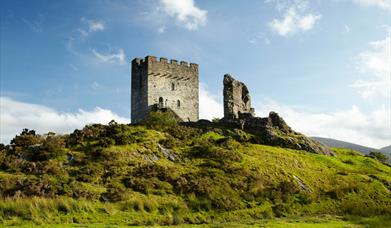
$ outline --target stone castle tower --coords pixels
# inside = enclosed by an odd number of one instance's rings
[[[136,58],[132,61],[131,84],[131,119],[132,123],[137,123],[147,116],[151,110],[162,109],[170,109],[176,113],[178,117],[185,121],[197,121],[199,118],[199,87],[198,64],[181,61],[179,64],[177,60],[170,60],[170,63],[165,57],[158,60],[153,56],[148,56],[143,59]]]

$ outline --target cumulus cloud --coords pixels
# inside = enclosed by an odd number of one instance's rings
[[[220,96],[212,94],[212,93],[207,90],[206,86],[201,83],[200,85],[199,100],[200,107],[199,108],[199,113],[200,119],[206,119],[211,120],[216,117],[221,118],[223,117],[223,105],[219,97],[221,97],[221,94]]]
[[[391,1],[389,0],[354,0],[352,1],[363,6],[374,6],[379,7],[386,10],[391,10]]]
[[[356,106],[353,106],[345,110],[336,111],[325,113],[315,113],[299,107],[293,107],[277,103],[277,102],[271,100],[256,104],[256,112],[261,116],[267,116],[270,111],[275,111],[279,113],[293,129],[310,136],[314,136],[327,137],[350,142],[371,147],[380,148],[391,144],[391,116],[390,107],[382,106],[375,110],[369,113],[365,113]]]
[[[126,56],[124,50],[122,49],[118,49],[117,53],[100,53],[94,49],[92,49],[92,52],[96,58],[105,63],[115,63],[124,64]]]
[[[380,97],[388,99],[391,99],[391,42],[391,28],[389,34],[385,39],[372,42],[369,43],[369,50],[363,52],[359,54],[359,70],[366,75],[370,77],[370,79],[362,79],[355,81],[352,85],[352,87],[356,88],[361,96],[364,98],[369,98]]]
[[[269,25],[273,31],[274,31],[278,34],[285,37],[291,35],[292,35],[298,32],[304,32],[312,29],[315,24],[321,17],[321,15],[314,14],[310,13],[302,15],[300,14],[296,8],[297,7],[289,7],[284,13],[284,15],[282,19],[273,19],[269,24]]]
[[[193,0],[160,0],[161,7],[163,12],[167,14],[170,17],[175,19],[179,25],[183,26],[189,30],[197,30],[201,26],[205,26],[207,19],[207,11],[201,9],[196,6]]]
[[[21,132],[22,129],[26,128],[35,130],[41,134],[46,133],[50,131],[55,132],[60,134],[73,132],[76,129],[82,128],[85,124],[98,123],[106,124],[112,120],[116,120],[119,123],[128,123],[131,121],[127,118],[121,117],[109,110],[98,107],[91,111],[87,111],[80,109],[74,113],[61,113],[49,107],[41,105],[22,102],[6,97],[0,97],[0,139],[1,143],[8,144],[13,137]]]

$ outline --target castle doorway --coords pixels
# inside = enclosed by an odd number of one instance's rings
[[[158,104],[159,108],[162,108],[163,106],[164,99],[161,97],[159,97],[159,103]]]

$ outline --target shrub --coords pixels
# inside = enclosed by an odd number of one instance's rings
[[[55,158],[57,158],[66,154],[65,145],[64,139],[60,136],[56,136],[52,135],[47,137],[46,138],[43,142],[42,145],[36,147],[32,147],[29,149],[31,158],[34,161],[43,161]]]
[[[159,111],[155,112],[150,112],[148,116],[141,123],[149,128],[159,130],[165,130],[176,127],[177,125],[177,121],[176,119],[171,113],[167,112],[161,112]]]
[[[16,137],[11,140],[11,145],[14,147],[18,148],[19,147],[23,148],[27,148],[30,146],[36,145],[42,142],[42,137],[36,134],[34,130],[23,129],[23,130],[20,135],[14,136]]]
[[[102,194],[102,195],[101,199],[110,200],[108,201],[115,202],[127,200],[126,188],[120,183],[118,182],[111,182],[106,188],[106,192]]]
[[[220,122],[220,118],[216,117],[214,117],[213,119],[212,117],[212,122],[215,123],[219,123]]]
[[[388,161],[389,158],[387,157],[388,156],[380,152],[376,151],[373,151],[369,153],[369,156],[379,161],[380,162],[384,163]]]

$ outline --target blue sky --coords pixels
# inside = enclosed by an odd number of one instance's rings
[[[51,130],[61,133],[71,132],[87,123],[98,122],[106,123],[111,119],[128,123],[130,114],[130,61],[134,58],[149,55],[198,63],[200,67],[201,90],[200,95],[200,114],[204,119],[222,115],[222,78],[225,73],[230,73],[248,85],[257,114],[264,117],[271,110],[278,111],[294,129],[309,135],[330,137],[377,147],[391,145],[390,96],[391,79],[390,52],[391,0],[274,0],[234,1],[169,0],[99,1],[10,1],[4,0],[0,2],[1,14],[1,79],[0,122],[1,142],[6,143],[24,127],[37,129],[41,134]]]

